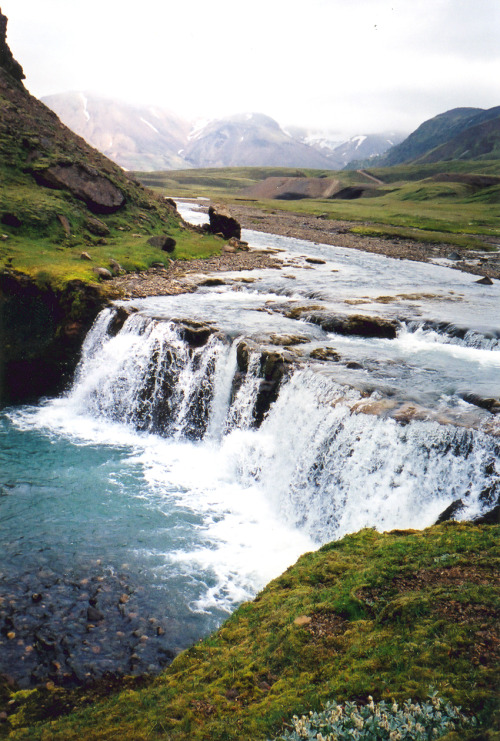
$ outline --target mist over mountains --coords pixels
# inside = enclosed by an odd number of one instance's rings
[[[404,138],[404,134],[364,134],[345,139],[302,128],[283,129],[274,119],[260,113],[242,113],[222,119],[191,123],[171,112],[152,106],[137,106],[80,92],[70,92],[43,97],[43,102],[55,112],[66,125],[115,162],[128,170],[161,170],[205,167],[260,166],[301,167],[323,169],[342,169],[350,160],[370,158],[381,154]]]
[[[116,163],[127,170],[147,171],[197,168],[246,167],[289,167],[335,170],[374,166],[389,166],[412,162],[422,163],[461,159],[497,158],[500,154],[500,106],[485,110],[478,108],[457,108],[440,114],[426,121],[408,136],[400,132],[387,132],[375,134],[358,134],[346,139],[327,131],[316,131],[298,127],[283,128],[277,121],[261,113],[243,113],[216,120],[190,122],[167,110],[153,106],[137,106],[80,92],[73,92],[48,96],[42,99],[67,126]]]

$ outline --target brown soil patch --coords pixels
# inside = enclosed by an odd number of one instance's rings
[[[251,198],[265,199],[286,198],[287,194],[292,194],[298,197],[328,198],[339,189],[340,183],[337,179],[327,178],[285,177],[270,177],[247,188],[242,193]]]
[[[485,568],[471,565],[466,567],[456,566],[447,567],[440,569],[423,569],[407,576],[398,576],[382,586],[378,587],[365,587],[358,591],[357,597],[368,604],[372,604],[380,600],[388,600],[396,594],[403,594],[409,592],[422,590],[426,588],[444,585],[460,585],[467,582],[485,586],[499,585],[500,577],[495,573]]]
[[[319,612],[311,615],[311,619],[305,628],[315,640],[327,637],[336,636],[342,636],[349,626],[349,622],[337,614],[332,612]]]
[[[457,647],[450,654],[451,658],[467,657],[475,665],[488,666],[497,663],[500,659],[500,644],[499,625],[500,611],[486,605],[470,604],[462,603],[453,600],[438,604],[434,613],[450,622],[469,626],[475,630],[470,644]]]

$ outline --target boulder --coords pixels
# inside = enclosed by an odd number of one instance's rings
[[[115,310],[115,313],[108,326],[107,331],[108,335],[112,337],[116,336],[122,328],[129,317],[134,313],[138,311],[135,307],[118,306]]]
[[[113,317],[108,325],[108,335],[111,337],[115,337],[121,329],[129,317],[137,312],[137,309],[133,306],[117,306]]]
[[[17,228],[21,226],[22,224],[21,220],[14,214],[10,213],[4,213],[1,219],[1,223],[7,226],[13,227]]]
[[[176,240],[168,235],[156,235],[148,239],[148,244],[154,247],[160,248],[163,251],[169,252],[169,253],[173,252],[176,246]]]
[[[92,234],[96,236],[104,237],[110,235],[110,230],[106,224],[102,221],[96,218],[89,218],[86,222],[86,227],[88,231]]]
[[[58,215],[58,219],[62,226],[66,237],[70,237],[71,235],[71,226],[69,221],[67,217],[63,215]]]
[[[99,173],[96,169],[85,164],[61,163],[42,170],[37,170],[32,173],[35,180],[39,185],[55,189],[67,190],[77,198],[85,202],[88,209],[95,214],[113,214],[125,205],[125,197],[121,190],[107,178]]]
[[[319,347],[314,349],[310,352],[310,356],[312,359],[324,361],[331,361],[336,362],[340,361],[341,357],[336,351],[331,348],[327,347]]]
[[[99,278],[103,280],[108,280],[113,278],[112,273],[107,269],[103,267],[94,267],[93,271]]]
[[[322,259],[313,257],[306,257],[305,260],[307,263],[314,264],[318,264],[318,265],[322,264],[326,264],[326,261]]]
[[[500,400],[493,398],[485,398],[473,393],[465,393],[461,395],[462,399],[468,403],[478,407],[486,410],[493,414],[497,414],[500,413]]]
[[[122,267],[116,260],[112,259],[110,261],[110,268],[112,273],[116,276],[124,273],[125,272]]]
[[[493,281],[487,276],[475,281],[475,283],[482,285],[493,285]]]
[[[84,260],[91,261],[92,259],[89,253],[85,251],[80,254],[80,259]]]
[[[224,206],[210,206],[208,211],[209,219],[209,231],[214,234],[222,234],[225,239],[237,238],[239,241],[241,237],[241,227],[239,223]]]

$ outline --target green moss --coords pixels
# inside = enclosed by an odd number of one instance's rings
[[[282,576],[270,583],[253,602],[242,605],[216,633],[181,654],[163,674],[143,689],[123,692],[48,724],[37,714],[36,695],[31,695],[29,713],[20,697],[17,715],[11,721],[19,725],[11,738],[56,739],[191,739],[231,740],[265,739],[279,731],[292,714],[320,708],[332,696],[338,701],[376,699],[425,699],[431,684],[442,696],[478,718],[483,733],[494,728],[495,688],[499,660],[494,650],[485,650],[485,642],[494,641],[497,628],[498,593],[495,588],[498,559],[498,527],[450,523],[419,532],[411,531],[382,534],[367,529],[305,555]]]

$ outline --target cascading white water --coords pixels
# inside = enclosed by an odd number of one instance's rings
[[[321,368],[296,369],[282,385],[280,393],[259,429],[255,428],[255,405],[262,381],[259,350],[253,349],[245,375],[235,387],[237,338],[231,342],[214,332],[203,347],[193,348],[181,338],[179,327],[171,322],[132,314],[115,337],[107,334],[113,316],[107,309],[96,323],[87,340],[71,399],[108,419],[126,420],[135,427],[180,440],[186,438],[220,442],[223,457],[233,476],[246,487],[258,485],[276,511],[287,522],[321,543],[361,528],[427,527],[455,500],[463,499],[462,519],[476,515],[489,506],[492,498],[484,495],[498,480],[497,464],[499,447],[495,439],[481,432],[428,420],[413,419],[403,426],[392,418],[352,412],[352,406],[362,398],[359,392],[340,385]],[[431,351],[437,340],[436,332],[427,332],[427,346]],[[484,350],[469,350],[465,341],[456,351],[463,354],[488,352]],[[412,341],[422,344],[424,331],[417,329]],[[407,331],[403,328],[399,342],[404,345]]]

